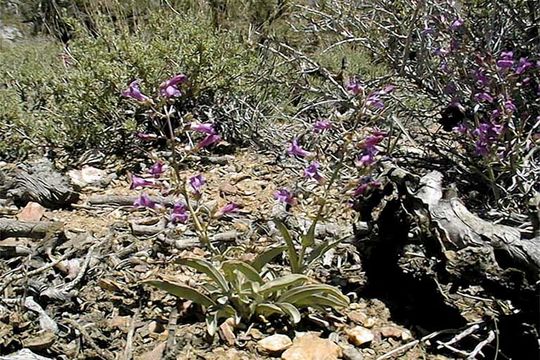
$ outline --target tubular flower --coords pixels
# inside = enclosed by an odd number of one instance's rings
[[[190,125],[190,129],[199,132],[204,133],[209,135],[213,135],[216,134],[213,124],[209,123],[200,123],[192,122]]]
[[[301,147],[298,143],[298,142],[297,138],[293,139],[287,150],[288,155],[293,156],[305,157],[313,155],[311,154],[313,153],[307,151]]]
[[[163,162],[159,161],[158,160],[155,164],[150,167],[149,172],[150,174],[156,178],[159,178],[165,171],[165,165]]]
[[[199,194],[200,194],[203,186],[204,186],[205,182],[205,180],[203,176],[199,174],[199,175],[194,176],[189,179],[189,183],[192,188],[194,193]]]
[[[134,80],[129,84],[128,89],[127,89],[122,92],[122,96],[129,98],[131,98],[139,102],[144,103],[151,102],[151,99],[140,91],[138,80]]]
[[[199,142],[196,146],[196,148],[200,149],[205,148],[211,145],[220,141],[221,139],[220,135],[212,134],[210,135],[209,135]]]
[[[280,202],[290,205],[294,205],[296,201],[295,200],[292,193],[287,189],[283,188],[278,190],[274,193],[274,195],[275,199]]]
[[[139,198],[134,201],[133,206],[135,206],[137,208],[151,208],[151,209],[155,208],[155,203],[144,193],[142,193],[139,197]]]
[[[166,98],[178,97],[181,96],[181,92],[178,87],[182,84],[187,81],[187,76],[183,74],[178,74],[160,84],[159,89],[160,95]]]
[[[171,222],[175,224],[178,223],[184,223],[188,221],[189,215],[188,210],[185,204],[179,202],[174,204],[173,209],[171,212],[170,217]]]
[[[304,176],[311,179],[315,179],[316,181],[321,182],[324,178],[320,175],[319,170],[320,165],[318,162],[314,161],[304,170]]]
[[[332,123],[330,121],[326,120],[320,120],[316,121],[313,127],[314,129],[313,131],[316,133],[321,133],[331,128],[332,127]]]
[[[508,69],[512,67],[514,63],[513,56],[513,52],[511,51],[507,51],[509,52],[502,52],[501,55],[500,59],[496,63],[499,68],[504,69]]]
[[[134,175],[132,175],[130,189],[134,189],[139,188],[153,186],[155,182],[147,180],[141,177]]]
[[[224,215],[233,213],[238,211],[240,207],[239,206],[239,205],[232,203],[230,203],[224,206],[217,212],[216,217],[220,217]]]
[[[365,87],[359,82],[355,79],[351,79],[347,84],[346,86],[346,90],[350,92],[351,94],[356,96],[357,95],[361,93],[364,93],[365,89]]]

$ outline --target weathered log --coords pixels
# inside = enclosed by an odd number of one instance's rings
[[[138,196],[134,195],[92,195],[87,201],[89,205],[98,205],[121,206],[133,206],[134,202],[138,199]],[[151,201],[155,203],[170,207],[174,206],[175,200],[170,197],[166,197],[150,196]]]
[[[71,185],[68,179],[64,176],[56,171],[51,163],[47,159],[31,165],[22,165],[15,169],[0,175],[0,197],[7,197],[12,199],[17,205],[22,206],[31,201],[37,202],[46,207],[51,208],[59,208],[66,207],[79,200],[79,195]]]
[[[471,212],[459,198],[456,190],[451,187],[443,191],[443,175],[435,171],[421,177],[389,165],[383,177],[387,181],[384,187],[376,189],[357,200],[354,206],[369,223],[370,233],[366,235],[358,234],[357,245],[361,256],[363,268],[368,279],[366,292],[384,300],[402,317],[424,329],[433,331],[445,328],[458,328],[481,317],[486,318],[497,317],[500,331],[510,338],[530,344],[524,353],[533,353],[537,328],[540,328],[538,317],[538,290],[540,275],[540,240],[538,236],[531,239],[529,231],[524,232],[514,227],[490,222]],[[506,312],[495,306],[498,300],[509,303],[510,312]],[[537,206],[534,202],[531,215],[538,215]],[[532,216],[532,228],[536,230]],[[513,318],[516,313],[520,318]]]
[[[470,246],[477,247],[489,247],[495,250],[503,250],[516,267],[527,271],[539,279],[540,271],[540,239],[521,239],[521,234],[519,230],[512,227],[489,222],[471,213],[455,195],[447,199],[442,199],[442,183],[443,177],[441,173],[434,171],[424,176],[420,181],[421,187],[415,196],[427,206],[433,229],[437,231],[444,247],[453,250],[459,250]]]
[[[40,221],[36,222],[21,221],[9,219],[0,219],[0,240],[10,237],[24,237],[37,239],[46,237],[48,235],[52,235],[59,232],[63,229],[63,224],[60,222]]]

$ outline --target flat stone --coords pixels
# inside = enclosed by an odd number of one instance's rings
[[[33,350],[44,350],[52,346],[56,340],[56,335],[51,331],[44,331],[30,338],[26,339],[22,341],[24,347]]]
[[[380,328],[379,331],[380,332],[382,337],[389,338],[389,337],[393,338],[398,339],[402,337],[403,330],[393,326],[386,326]]]
[[[45,212],[45,208],[38,203],[34,202],[28,202],[27,204],[21,212],[17,215],[17,219],[21,221],[40,221],[43,216]]]
[[[351,329],[346,329],[345,332],[347,334],[349,342],[357,346],[362,346],[371,343],[374,339],[374,335],[372,331],[368,329],[361,326],[357,326]]]
[[[82,188],[88,186],[102,187],[106,187],[112,180],[116,176],[112,175],[108,175],[106,171],[89,166],[85,166],[80,170],[72,170],[68,172],[68,176],[69,176],[73,184],[78,186]]]
[[[271,353],[281,353],[292,345],[292,341],[287,335],[279,334],[275,334],[258,341],[258,345],[264,350]]]
[[[283,353],[281,359],[284,360],[334,360],[342,357],[342,349],[335,343],[327,339],[321,339],[317,334],[309,333],[308,334],[295,338],[292,346]]]

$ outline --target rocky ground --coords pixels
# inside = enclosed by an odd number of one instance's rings
[[[194,234],[186,225],[160,227],[161,214],[152,210],[137,210],[134,206],[95,201],[113,196],[136,196],[138,191],[130,190],[127,176],[116,177],[87,168],[83,173],[75,171],[69,176],[83,186],[81,199],[68,209],[52,210],[32,202],[19,206],[3,201],[3,220],[54,222],[62,225],[60,232],[51,231],[37,238],[5,237],[0,241],[2,298],[0,304],[0,359],[16,359],[16,352],[24,358],[87,359],[159,359],[163,358],[240,359],[276,358],[291,359],[328,359],[443,358],[428,353],[429,338],[420,339],[417,331],[393,322],[390,312],[381,300],[359,296],[366,281],[357,251],[352,242],[345,242],[332,252],[314,272],[314,276],[340,286],[352,299],[350,307],[339,313],[309,313],[294,331],[285,324],[256,323],[231,335],[223,331],[212,340],[207,336],[201,311],[194,305],[152,288],[140,285],[140,281],[156,273],[171,275],[182,281],[196,284],[197,276],[173,263],[174,258],[185,256],[203,256],[204,252],[194,241]],[[246,259],[279,240],[268,224],[276,203],[273,194],[278,187],[286,185],[287,179],[271,159],[254,153],[222,156],[218,164],[196,165],[182,172],[188,176],[201,172],[208,181],[203,199],[221,204],[232,202],[241,205],[241,211],[220,221],[211,231],[215,234],[224,234],[216,244],[221,247],[237,246]],[[338,213],[328,222],[330,235],[351,232],[352,212]]]

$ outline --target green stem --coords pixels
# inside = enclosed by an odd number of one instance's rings
[[[215,249],[211,243],[206,230],[202,225],[198,216],[190,201],[186,188],[186,182],[181,177],[179,169],[179,164],[176,152],[176,140],[170,117],[172,111],[165,108],[165,116],[170,134],[170,140],[169,142],[172,154],[172,165],[174,172],[175,181],[174,182],[179,188],[179,190],[182,195],[194,222],[195,228],[201,243],[214,253]]]

